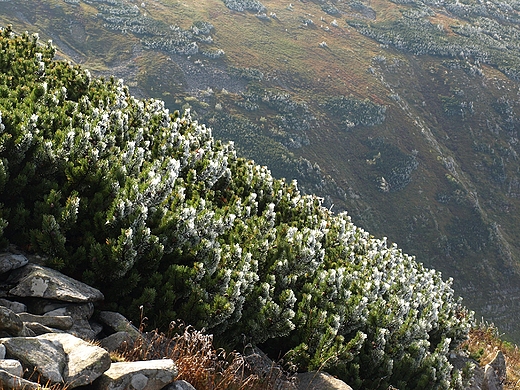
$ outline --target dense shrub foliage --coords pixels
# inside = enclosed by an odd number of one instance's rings
[[[135,100],[120,81],[91,80],[88,72],[68,63],[51,61],[55,50],[49,45],[38,45],[36,35],[16,37],[6,28],[0,38],[0,211],[3,240],[48,255],[51,265],[102,289],[112,307],[133,317],[141,304],[149,317],[159,326],[178,318],[207,329],[234,345],[245,340],[284,352],[303,369],[324,369],[337,374],[356,388],[387,388],[390,383],[402,389],[459,387],[461,378],[448,362],[448,352],[466,337],[471,317],[438,272],[426,269],[398,249],[354,226],[346,214],[333,215],[315,196],[301,196],[296,184],[274,179],[267,168],[235,156],[232,145],[214,141],[210,130],[184,115],[170,114],[159,100]]]
[[[380,124],[384,122],[385,118],[386,107],[374,103],[368,99],[363,100],[352,97],[339,96],[329,98],[325,105],[326,108],[332,113],[341,119],[346,128],[351,128],[357,126],[372,126]]]
[[[412,175],[419,165],[417,158],[417,151],[414,151],[410,154],[403,153],[398,147],[387,142],[381,137],[377,137],[366,142],[366,145],[371,149],[366,162],[373,167],[377,175],[377,179],[380,180],[380,189],[384,192],[394,192],[402,190],[412,181]]]
[[[258,13],[265,12],[266,10],[265,6],[261,2],[257,0],[223,0],[225,5],[230,9],[236,11],[254,11]]]

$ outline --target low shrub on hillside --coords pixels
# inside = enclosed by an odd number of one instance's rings
[[[296,184],[274,179],[267,168],[236,156],[232,145],[214,140],[208,128],[192,120],[189,114],[169,113],[161,101],[134,99],[120,80],[93,80],[87,71],[63,62],[52,61],[54,53],[52,46],[38,44],[36,35],[15,37],[8,27],[0,36],[0,214],[3,240],[48,255],[50,264],[101,289],[108,298],[107,305],[137,319],[142,304],[155,325],[164,326],[177,317],[199,328],[205,328],[229,346],[245,341],[262,345],[274,353],[283,353],[302,369],[324,369],[336,374],[356,388],[386,388],[391,384],[403,389],[459,387],[461,378],[448,362],[448,352],[464,339],[473,320],[438,272],[428,270],[385,240],[376,239],[352,224],[346,213],[335,215],[322,206],[318,197],[301,195]]]
[[[385,118],[386,107],[374,103],[368,99],[361,100],[353,97],[337,96],[328,99],[324,106],[333,114],[339,117],[347,129],[356,126],[372,126],[380,124],[384,122]]]
[[[243,12],[244,11],[251,11],[259,13],[265,12],[266,10],[265,6],[261,2],[257,0],[223,0],[225,5],[231,10]]]

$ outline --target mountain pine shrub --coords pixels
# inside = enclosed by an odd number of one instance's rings
[[[391,384],[402,389],[458,388],[461,378],[447,360],[448,352],[465,338],[473,319],[438,272],[427,269],[383,239],[377,239],[353,225],[346,213],[335,215],[321,205],[319,197],[301,195],[295,182],[274,179],[267,168],[236,156],[232,145],[215,140],[208,128],[192,120],[189,114],[169,113],[161,101],[133,99],[121,81],[92,79],[87,71],[64,62],[53,61],[54,50],[50,44],[40,45],[36,35],[16,36],[6,27],[0,36],[0,209],[2,240],[48,256],[51,265],[104,291],[108,306],[137,320],[139,306],[143,305],[150,320],[162,327],[178,317],[199,328],[205,328],[232,346],[244,341],[263,345],[268,350],[287,353],[287,357],[302,369],[323,369],[336,374],[356,388],[386,388]]]
[[[244,11],[250,11],[260,13],[267,11],[265,7],[261,2],[257,0],[223,0],[225,5],[231,10],[243,12]]]
[[[336,96],[328,99],[324,105],[329,111],[340,118],[347,128],[351,128],[355,126],[374,126],[383,123],[385,119],[386,106],[379,105],[369,100],[368,98],[363,100],[355,98],[351,96],[347,97],[343,96]]]

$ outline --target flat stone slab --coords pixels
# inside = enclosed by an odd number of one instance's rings
[[[13,296],[52,299],[68,302],[76,303],[80,303],[100,301],[104,299],[103,294],[98,290],[52,269],[34,264],[26,264],[28,265],[14,271],[7,281],[17,285],[8,292]]]
[[[60,329],[63,330],[67,330],[73,327],[73,321],[72,317],[68,316],[42,316],[29,313],[19,313],[18,315],[20,319],[24,322],[34,322],[39,323],[47,327]]]
[[[63,379],[69,389],[90,384],[111,367],[111,361],[109,353],[104,349],[67,333],[55,334],[45,334],[37,337],[38,339],[48,341],[55,345],[58,348],[63,349],[67,357],[65,366],[62,373]]]
[[[24,376],[23,375],[23,369],[22,365],[18,360],[12,359],[3,359],[1,360],[0,361],[0,370],[2,370],[6,371],[11,374],[20,377]]]
[[[0,274],[5,273],[14,269],[20,268],[28,263],[28,259],[23,255],[19,254],[15,254],[8,252],[0,253]]]
[[[141,337],[141,334],[137,328],[127,319],[119,313],[110,311],[101,311],[98,318],[101,322],[111,328],[115,332],[127,332],[134,341]]]
[[[0,369],[0,382],[2,385],[2,389],[7,390],[17,390],[21,389],[26,390],[44,390],[49,388],[40,385],[36,383],[26,380],[18,376],[12,374],[6,371]]]
[[[178,371],[172,359],[163,359],[161,360],[156,360],[129,362],[112,363],[110,369],[103,374],[96,382],[96,386],[98,390],[159,390],[174,381]]]
[[[30,371],[34,370],[44,383],[48,382],[53,383],[63,383],[62,373],[66,364],[66,355],[62,347],[57,346],[48,340],[39,339],[36,337],[13,337],[0,339],[0,341],[6,348],[8,356],[12,357],[21,362],[24,367]]]

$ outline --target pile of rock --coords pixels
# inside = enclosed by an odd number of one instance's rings
[[[124,389],[147,390],[158,390],[167,386],[171,389],[194,389],[185,381],[175,381],[177,369],[172,359],[112,363],[109,351],[119,350],[125,345],[131,345],[142,334],[120,314],[112,312],[101,312],[93,319],[94,303],[104,299],[102,292],[51,269],[29,262],[26,256],[20,254],[4,253],[0,255],[0,274],[2,278],[0,305],[0,382],[2,389],[39,389],[56,384],[66,384],[69,389],[88,385],[91,389],[108,390]],[[111,334],[95,343],[86,340],[97,340],[105,331]]]

